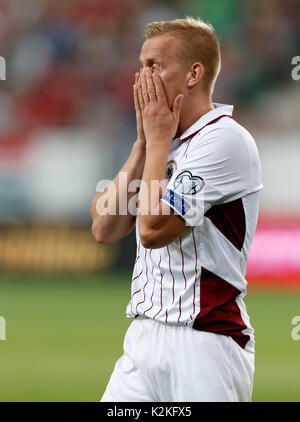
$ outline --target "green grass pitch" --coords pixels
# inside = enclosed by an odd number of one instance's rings
[[[111,274],[65,276],[0,274],[0,315],[6,318],[7,332],[7,340],[0,342],[0,401],[99,401],[115,363],[122,353],[122,344],[125,332],[130,322],[125,316],[125,308],[129,298],[130,279],[131,273],[120,273]],[[300,401],[300,342],[291,339],[291,321],[293,316],[300,315],[300,293],[268,290],[258,291],[250,291],[246,299],[246,303],[252,324],[256,331],[256,368],[253,401]]]

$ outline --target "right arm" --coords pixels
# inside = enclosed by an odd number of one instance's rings
[[[136,220],[136,216],[129,212],[128,208],[128,204],[130,200],[137,192],[128,192],[128,187],[131,181],[136,180],[141,180],[145,162],[145,138],[143,128],[141,112],[138,99],[137,88],[137,84],[139,77],[139,72],[135,76],[135,83],[133,89],[137,123],[137,129],[138,137],[132,148],[130,155],[128,159],[114,180],[106,187],[104,191],[97,194],[94,199],[91,206],[92,224],[92,232],[95,239],[100,243],[112,243],[118,241],[129,233],[134,227]],[[126,200],[127,208],[126,215],[119,215],[119,204],[123,204]],[[127,179],[126,184],[122,184],[120,190],[120,173],[126,173]],[[109,189],[113,183],[113,189]]]

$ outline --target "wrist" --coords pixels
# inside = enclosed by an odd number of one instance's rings
[[[160,138],[147,138],[146,145],[146,150],[154,148],[153,149],[159,148],[162,151],[169,151],[170,147],[171,147],[172,139]]]
[[[137,139],[134,143],[132,149],[132,153],[137,156],[139,157],[143,157],[144,156],[146,151],[145,148],[145,142],[144,142],[141,140]]]
[[[170,147],[164,142],[156,142],[152,143],[146,143],[146,162],[145,167],[147,164],[147,169],[151,168],[151,169],[156,172],[161,170],[161,171],[164,176],[165,172],[165,169],[168,158],[169,152]],[[159,180],[160,178],[161,174],[158,178]]]

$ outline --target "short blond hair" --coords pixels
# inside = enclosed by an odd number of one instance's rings
[[[144,41],[157,36],[168,34],[178,36],[181,40],[181,48],[179,52],[179,58],[186,67],[194,63],[201,62],[205,68],[204,81],[211,93],[221,67],[221,62],[220,45],[214,29],[212,25],[205,22],[199,18],[185,17],[187,18],[168,21],[154,22],[147,25],[144,34]]]

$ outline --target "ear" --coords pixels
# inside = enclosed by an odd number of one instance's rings
[[[187,76],[187,84],[189,88],[193,88],[203,77],[205,72],[203,64],[199,62],[195,63],[191,66],[190,71]]]

